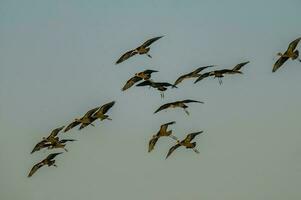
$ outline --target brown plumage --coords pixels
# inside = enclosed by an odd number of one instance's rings
[[[214,66],[216,65],[209,65],[211,66],[200,67],[193,71],[189,73],[185,74],[181,76],[175,81],[174,85],[177,85],[183,81],[183,80],[192,78],[196,78],[202,75],[200,74],[198,74],[202,71],[207,68],[209,68]]]
[[[222,84],[222,78],[223,78],[225,74],[242,74],[242,72],[240,71],[242,67],[249,63],[249,61],[245,62],[243,62],[238,64],[231,69],[213,70],[215,71],[208,72],[203,74],[198,77],[194,83],[196,83],[210,76],[213,76],[214,78],[218,78],[220,84]]]
[[[122,89],[122,91],[124,91],[128,89],[134,85],[136,83],[144,79],[145,80],[149,80],[151,78],[151,74],[155,72],[159,72],[155,70],[146,70],[135,74],[135,76],[134,76],[128,80]]]
[[[91,124],[91,120],[92,120],[91,116],[99,109],[99,107],[95,107],[97,108],[94,108],[90,110],[82,117],[80,119],[76,119],[65,128],[64,132],[66,132],[80,124]]]
[[[187,148],[188,149],[192,149],[195,151],[193,152],[199,153],[199,151],[195,148],[196,144],[196,142],[191,143],[192,140],[198,135],[204,132],[202,131],[199,132],[191,133],[187,135],[185,139],[181,141],[178,140],[176,145],[172,146],[169,150],[167,154],[166,159],[171,155],[174,151],[175,150],[181,146],[183,146]]]
[[[55,160],[53,160],[56,156],[62,153],[62,152],[58,153],[53,153],[49,155],[43,160],[33,166],[28,175],[28,177],[30,177],[39,169],[45,165],[49,166],[53,166],[58,167],[55,164]]]
[[[124,61],[137,54],[141,54],[139,55],[145,54],[149,57],[151,58],[150,54],[148,54],[148,53],[150,49],[150,47],[149,46],[154,42],[158,40],[164,36],[158,36],[160,37],[155,37],[151,39],[150,39],[145,42],[140,46],[134,49],[129,51],[124,54],[117,60],[116,64],[118,64]]]
[[[154,113],[156,113],[162,110],[170,108],[177,108],[175,107],[183,108],[186,114],[189,115],[189,112],[185,109],[189,107],[185,104],[188,103],[205,103],[203,102],[194,100],[186,99],[188,100],[177,101],[169,103],[167,103],[159,107]]]
[[[297,50],[295,50],[298,44],[301,39],[301,37],[300,37],[291,42],[288,47],[286,51],[283,54],[281,53],[276,54],[281,57],[276,61],[276,62],[273,67],[273,68],[272,72],[276,72],[289,58],[292,60],[294,60],[298,58],[299,56],[299,51]],[[301,59],[297,59],[300,61],[301,63]]]
[[[160,90],[161,98],[164,98],[164,91],[166,91],[168,87],[176,88],[178,87],[174,85],[167,82],[156,82],[149,80],[145,80],[147,81],[144,81],[136,85],[138,87],[145,86],[149,86],[154,88],[158,90],[159,92]]]
[[[176,137],[172,135],[172,130],[167,131],[168,126],[177,123],[174,121],[171,122],[163,124],[160,126],[160,130],[154,135],[153,135],[151,140],[149,141],[148,152],[151,152],[154,148],[154,147],[156,144],[159,138],[162,137],[167,136],[165,137],[170,137],[175,140],[177,140],[177,138]]]

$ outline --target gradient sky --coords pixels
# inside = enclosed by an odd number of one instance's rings
[[[301,63],[290,61],[276,73],[271,73],[277,52],[285,50],[289,42],[301,36],[301,0],[295,0],[230,0],[226,1],[208,0],[173,1],[151,0],[111,1],[91,0],[87,1],[33,0],[0,0],[0,128],[1,132],[0,147],[0,199],[45,200],[119,199],[128,200],[180,200],[184,199],[265,200],[301,199],[301,169],[301,105],[300,81]],[[79,140],[66,146],[69,151],[56,158],[58,168],[41,168],[31,179],[26,176],[33,165],[48,155],[48,150],[30,154],[33,146],[53,129],[67,124],[91,108],[113,100],[117,102],[110,111],[111,121],[97,122],[95,127],[89,127],[81,131],[73,130],[61,136]],[[120,90],[127,79],[137,72],[147,69],[160,70],[153,76],[153,80],[173,82],[180,75],[203,65],[216,64],[218,68],[229,68],[248,59],[250,63],[243,69],[244,75],[226,76],[221,87],[215,79],[207,79],[194,85],[192,81],[185,81],[177,89],[166,91],[163,101],[156,90],[134,87],[125,92]],[[173,142],[167,138],[160,139],[153,153],[147,153],[148,140],[158,129],[160,124],[174,120],[178,123],[172,126],[175,136],[182,138],[189,132],[204,130],[204,134],[196,138],[200,155],[195,154],[191,150],[179,149],[166,161],[165,156]],[[114,64],[121,54],[152,37],[161,35],[166,36],[153,44],[150,52],[153,58],[138,55],[119,65]],[[204,101],[204,105],[190,104],[190,117],[180,110],[172,110],[154,115],[154,110],[164,103],[188,98]]]

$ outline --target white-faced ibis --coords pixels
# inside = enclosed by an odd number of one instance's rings
[[[168,87],[176,88],[178,87],[174,85],[167,82],[156,82],[149,80],[145,80],[147,81],[144,81],[136,85],[138,87],[145,86],[149,86],[154,88],[160,91],[161,98],[164,98],[164,91],[166,91]]]
[[[186,109],[189,107],[185,104],[188,103],[205,103],[203,102],[194,100],[186,99],[188,100],[177,101],[169,103],[167,103],[159,107],[154,113],[156,113],[162,110],[170,108],[175,108],[180,107],[178,108],[183,108],[186,114],[189,115],[189,113]]]

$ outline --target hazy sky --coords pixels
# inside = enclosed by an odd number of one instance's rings
[[[0,0],[0,200],[7,200],[54,200],[61,199],[68,200],[97,199],[150,200],[214,199],[229,200],[266,200],[301,199],[301,169],[301,105],[300,81],[301,63],[290,61],[275,73],[271,73],[277,52],[285,50],[289,42],[301,36],[301,0],[253,0],[247,1],[237,0],[219,1],[215,0],[165,1],[160,0],[112,1],[91,0],[87,1],[33,0]],[[96,122],[96,127],[89,127],[81,131],[73,130],[61,136],[65,138],[73,138],[79,141],[66,145],[69,151],[56,158],[58,168],[44,166],[31,178],[26,177],[32,165],[49,155],[47,150],[31,154],[32,147],[53,129],[69,123],[92,108],[113,100],[117,102],[109,113],[113,121]],[[203,65],[216,64],[218,68],[229,68],[240,62],[250,60],[249,64],[243,68],[244,75],[224,77],[221,87],[215,79],[207,79],[196,84],[191,81],[185,81],[176,89],[166,91],[163,101],[156,90],[134,87],[125,92],[120,90],[127,79],[135,73],[148,69],[161,71],[153,75],[153,80],[173,82],[180,75]],[[158,129],[160,124],[175,120],[177,123],[172,127],[176,136],[183,139],[188,132],[204,130],[204,134],[196,138],[200,155],[190,150],[179,149],[165,161],[166,154],[173,141],[167,138],[160,139],[153,152],[147,153],[148,140]],[[153,45],[150,54],[154,57],[136,56],[119,65],[114,64],[121,54],[152,37],[166,35]],[[177,109],[153,115],[154,110],[164,103],[188,98],[204,101],[204,105],[190,104],[190,116]]]

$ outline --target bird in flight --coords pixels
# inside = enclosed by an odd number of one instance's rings
[[[62,153],[62,152],[58,153],[53,153],[49,155],[44,159],[38,163],[33,166],[28,175],[28,177],[31,177],[37,170],[46,165],[50,167],[51,166],[57,167],[56,163],[55,165],[55,160],[53,160],[56,156]]]
[[[137,54],[141,54],[139,55],[145,54],[149,57],[152,58],[150,54],[148,53],[150,49],[150,47],[149,46],[156,41],[163,37],[164,36],[158,36],[160,37],[155,37],[150,39],[145,42],[140,46],[127,52],[120,57],[117,61],[116,64],[118,64],[124,61]]]
[[[85,123],[81,124],[80,128],[78,129],[80,130],[87,126],[91,124],[93,127],[94,125],[92,124],[96,119],[100,119],[100,121],[102,121],[106,119],[109,120],[113,120],[107,115],[105,115],[108,111],[115,103],[115,101],[113,101],[109,103],[103,105],[93,113],[90,117],[89,121],[90,121],[89,123]]]
[[[181,76],[175,81],[174,85],[177,85],[183,81],[183,80],[192,78],[196,78],[202,75],[200,74],[198,74],[202,71],[207,68],[209,68],[214,66],[216,65],[209,65],[211,66],[200,67],[193,71],[189,73],[185,74]]]
[[[194,83],[196,83],[200,81],[205,78],[209,77],[210,76],[214,76],[214,78],[218,78],[219,84],[222,84],[222,78],[223,78],[225,74],[242,74],[242,72],[240,71],[243,66],[249,63],[249,61],[241,63],[240,63],[236,65],[233,69],[228,69],[216,70],[209,72],[207,72],[199,76]]]
[[[196,142],[191,142],[196,136],[204,132],[202,131],[199,132],[191,133],[187,135],[185,139],[181,141],[178,140],[176,145],[172,146],[169,150],[167,154],[166,159],[178,148],[181,146],[186,147],[188,149],[194,149],[192,150],[196,153],[200,153],[199,152],[195,147],[196,147]]]
[[[160,126],[160,130],[154,135],[152,137],[150,141],[149,140],[148,152],[151,152],[154,148],[154,147],[156,144],[159,138],[164,136],[169,137],[170,137],[175,140],[179,140],[174,136],[172,134],[172,130],[167,131],[168,126],[177,123],[174,121],[171,122],[163,124]]]
[[[162,110],[170,108],[177,108],[175,107],[183,108],[186,114],[189,115],[189,112],[187,111],[188,105],[187,107],[186,103],[205,103],[203,102],[194,100],[186,99],[188,100],[177,101],[169,103],[167,103],[159,107],[154,113],[156,113]]]
[[[145,80],[147,81],[144,81],[136,85],[138,87],[145,86],[149,86],[155,88],[160,91],[161,98],[164,98],[164,91],[166,91],[168,87],[176,88],[178,87],[174,85],[167,82],[156,82],[149,80]]]
[[[43,136],[42,141],[41,141],[35,145],[35,146],[31,153],[35,153],[33,152],[38,151],[44,148],[49,147],[52,142],[56,141],[56,139],[55,139],[60,131],[65,127],[63,126],[58,128],[57,128],[53,130],[52,131],[48,137],[44,137]]]
[[[289,58],[292,60],[294,60],[298,58],[299,56],[299,51],[297,50],[295,50],[298,44],[301,39],[301,36],[290,43],[287,49],[284,53],[279,52],[277,55],[281,57],[276,61],[276,62],[273,67],[272,72],[276,72]],[[300,61],[301,63],[301,59],[297,59]]]
[[[134,85],[136,83],[142,80],[149,80],[151,78],[151,74],[155,72],[159,72],[155,70],[145,70],[141,72],[135,74],[135,76],[134,76],[128,80],[122,89],[122,91],[124,91],[128,89]]]

